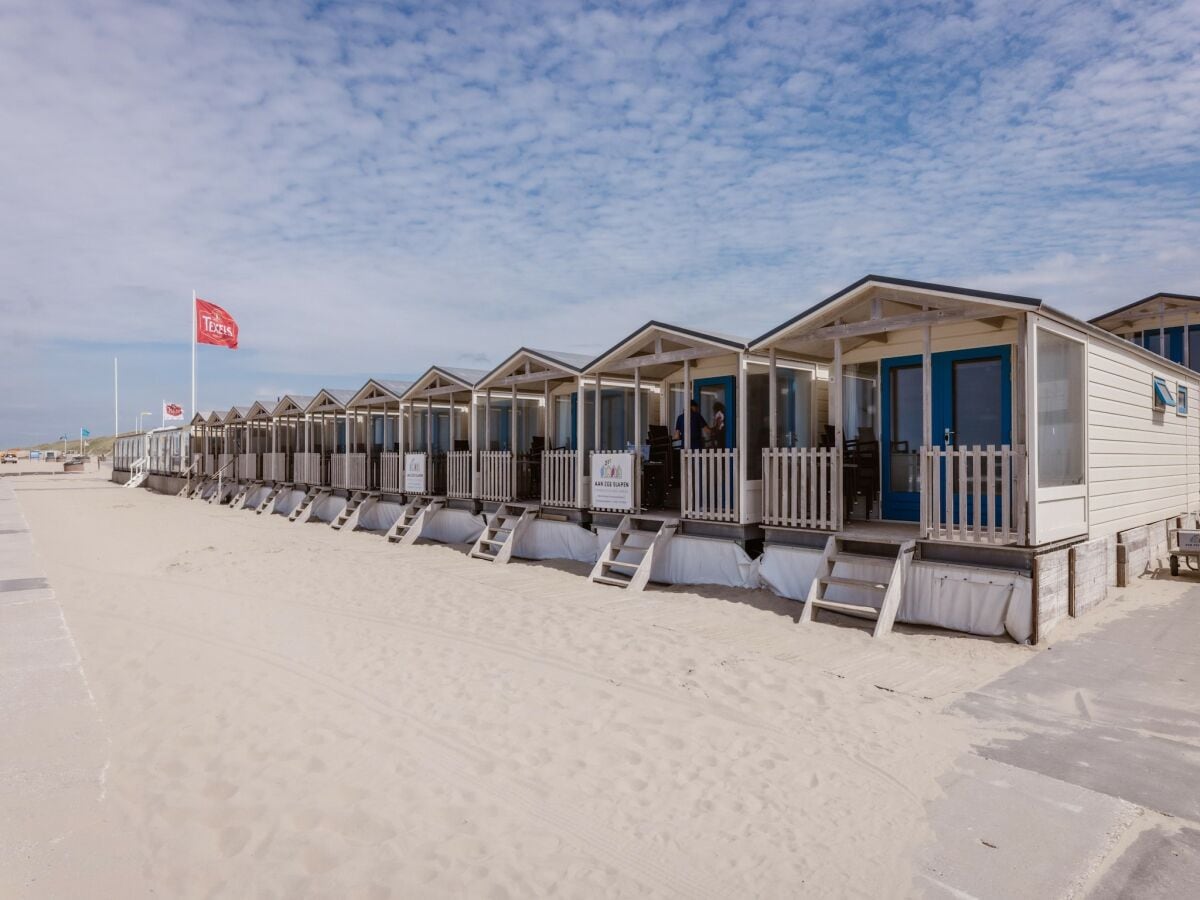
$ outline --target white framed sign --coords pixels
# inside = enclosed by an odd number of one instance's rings
[[[633,453],[593,453],[591,459],[591,507],[598,509],[629,510],[634,507],[634,484],[635,462]]]
[[[405,493],[422,494],[426,493],[426,453],[409,453],[405,455],[404,488]]]

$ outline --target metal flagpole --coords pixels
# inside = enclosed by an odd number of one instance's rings
[[[118,368],[118,359],[114,356],[114,437],[119,434],[119,391]]]
[[[196,404],[196,343],[198,319],[195,288],[192,292],[191,315],[192,376],[191,419],[195,417],[197,411]],[[188,463],[191,464],[191,442],[189,439],[189,456]]]

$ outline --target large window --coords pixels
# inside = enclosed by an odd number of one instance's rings
[[[1084,428],[1086,371],[1085,344],[1039,327],[1037,333],[1037,466],[1039,487],[1057,487],[1081,485],[1085,482],[1085,439]]]
[[[776,447],[809,447],[812,442],[812,390],[813,374],[810,370],[785,368],[780,365],[777,369],[776,383],[778,393],[776,403]]]

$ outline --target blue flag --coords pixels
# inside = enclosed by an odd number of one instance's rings
[[[89,437],[90,435],[90,431],[85,428],[81,428],[81,436],[84,437]]]

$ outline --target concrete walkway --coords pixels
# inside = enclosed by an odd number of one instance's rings
[[[122,885],[130,854],[121,837],[105,829],[102,810],[110,741],[80,663],[80,656],[53,591],[36,560],[32,537],[13,492],[12,479],[0,479],[0,722],[0,761],[0,896],[70,896],[80,884],[91,884],[99,896]],[[101,852],[86,854],[75,851],[76,836],[101,834]],[[96,847],[95,837],[89,837],[88,847]]]
[[[1171,602],[1132,610],[1074,639],[1055,644],[981,690],[965,695],[951,710],[977,720],[983,739],[943,782],[947,795],[930,810],[936,837],[922,861],[919,882],[929,896],[1011,897],[1015,896],[1162,897],[1200,896],[1200,585]]]

